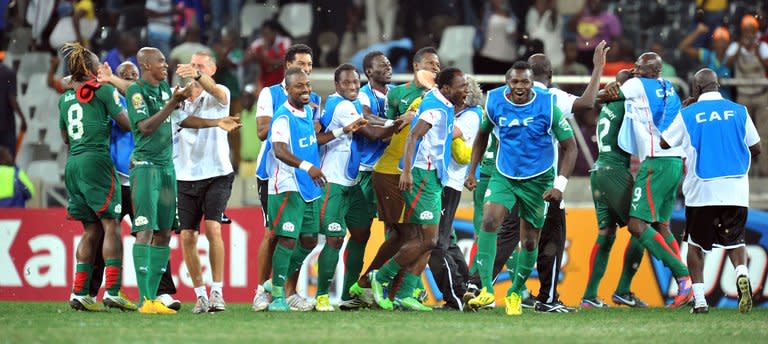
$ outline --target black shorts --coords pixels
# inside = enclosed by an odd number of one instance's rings
[[[710,251],[713,247],[729,249],[745,246],[745,226],[747,218],[747,208],[736,206],[705,206],[701,207],[686,207],[685,213],[686,217],[685,238],[689,244],[699,247],[705,251]]]
[[[262,209],[263,221],[265,229],[269,230],[270,226],[268,207],[268,189],[269,181],[267,180],[257,179],[257,190],[259,194],[259,197]]]
[[[201,220],[203,216],[208,220],[214,221],[222,223],[223,219],[223,214],[230,196],[235,173],[231,173],[227,175],[195,181],[178,181],[178,213],[180,229],[192,229],[198,232]]]

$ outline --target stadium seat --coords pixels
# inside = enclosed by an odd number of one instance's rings
[[[32,33],[31,29],[27,28],[16,28],[9,35],[14,38],[9,42],[8,51],[17,54],[23,54],[28,51],[30,45],[32,41]]]
[[[473,43],[476,31],[476,27],[465,25],[459,26],[449,26],[444,30],[438,51],[438,55],[440,56],[442,65],[455,67],[460,69],[466,73],[473,73],[472,58],[474,54]]]
[[[279,23],[295,38],[304,37],[308,36],[311,32],[313,21],[313,16],[312,5],[305,3],[290,3],[282,6],[278,19]]]
[[[273,7],[267,4],[247,3],[242,6],[240,14],[241,29],[240,34],[242,38],[249,38],[253,32],[255,30],[259,29],[263,22],[272,17],[276,11]]]
[[[42,181],[47,184],[54,185],[58,185],[62,183],[59,166],[55,160],[39,160],[37,161],[32,161],[26,169],[27,175],[32,179],[37,179]]]
[[[17,85],[19,86],[28,84],[32,75],[36,73],[46,73],[49,67],[49,54],[44,52],[29,52],[20,57],[19,69],[17,72]],[[20,86],[18,90],[21,94],[23,90]]]
[[[33,161],[44,160],[49,160],[53,157],[49,146],[45,144],[28,141],[24,140],[31,143],[23,143],[16,158],[16,165],[25,170],[26,170]],[[63,171],[63,168],[57,168],[57,171]]]

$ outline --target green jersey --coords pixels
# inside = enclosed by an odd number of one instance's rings
[[[103,154],[109,157],[110,153],[109,149],[111,126],[110,120],[123,111],[117,90],[112,85],[102,85],[96,90],[92,99],[87,103],[80,103],[77,98],[75,90],[68,90],[59,97],[59,128],[67,131],[69,142],[69,155],[77,155],[85,152]]]
[[[494,135],[490,135],[489,142],[488,146],[484,154],[484,157],[480,165],[480,171],[481,175],[491,176],[496,170],[496,154],[498,143],[497,139]],[[483,119],[486,121],[488,119]]]
[[[622,124],[625,112],[624,101],[620,100],[604,104],[599,115],[597,125],[597,142],[599,153],[596,163],[597,166],[608,166],[625,168],[629,168],[631,155],[622,150],[617,143],[620,128]]]
[[[128,87],[126,94],[126,101],[135,143],[132,159],[138,161],[148,162],[155,165],[166,166],[173,164],[172,155],[173,151],[172,136],[171,115],[149,136],[144,136],[138,128],[138,122],[147,119],[161,110],[171,98],[172,94],[170,87],[166,81],[162,81],[155,87],[142,78]]]
[[[394,87],[387,92],[387,99],[386,112],[385,116],[389,119],[393,120],[406,113],[409,107],[415,99],[422,96],[428,89],[419,87],[414,82],[408,82],[408,83]]]

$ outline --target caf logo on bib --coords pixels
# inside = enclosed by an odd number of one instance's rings
[[[419,215],[419,219],[422,220],[431,220],[434,218],[434,214],[432,212],[428,211],[424,211]]]
[[[290,222],[287,222],[283,224],[282,229],[285,232],[294,232],[295,228],[294,224]]]

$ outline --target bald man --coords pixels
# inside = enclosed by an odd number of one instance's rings
[[[747,176],[750,166],[750,160],[760,154],[760,138],[745,106],[723,98],[719,91],[718,77],[713,70],[705,68],[696,73],[694,79],[693,96],[697,101],[682,110],[681,115],[676,117],[667,131],[663,133],[662,147],[681,145],[687,156],[686,162],[687,172],[683,184],[686,209],[686,238],[688,245],[687,261],[693,283],[694,303],[690,313],[699,314],[708,313],[709,308],[706,301],[703,276],[704,252],[709,252],[714,247],[725,249],[735,269],[739,311],[743,313],[750,312],[752,305],[752,292],[748,275],[745,241],[745,227],[749,202],[749,181]]]
[[[236,129],[239,125],[230,118],[205,119],[188,115],[184,112],[174,110],[192,94],[192,87],[175,88],[173,92],[166,81],[168,65],[163,54],[157,48],[145,47],[138,51],[137,58],[141,71],[141,77],[135,84],[114,76],[108,68],[99,68],[100,80],[106,80],[121,88],[125,87],[128,112],[135,143],[131,164],[130,179],[133,189],[134,218],[132,231],[137,236],[133,249],[133,255],[141,306],[138,311],[143,314],[176,314],[175,310],[166,307],[157,297],[158,285],[169,261],[171,230],[178,229],[178,219],[176,205],[177,187],[173,161],[172,127],[171,120],[186,128],[204,128],[218,126],[228,131]]]
[[[682,157],[686,155],[680,147],[664,149],[660,146],[661,135],[670,125],[672,121],[680,112],[681,103],[672,84],[660,77],[662,62],[661,57],[654,53],[648,52],[641,55],[635,63],[633,73],[636,77],[629,80],[623,84],[611,83],[597,96],[605,102],[624,99],[626,112],[618,136],[618,146],[629,154],[638,156],[641,163],[632,191],[628,224],[629,230],[651,253],[655,257],[663,261],[671,270],[678,283],[678,294],[668,306],[672,308],[680,307],[692,298],[691,280],[688,270],[681,260],[677,241],[671,233],[666,238],[658,231],[668,231],[668,225],[674,205],[678,187],[683,171]]]

